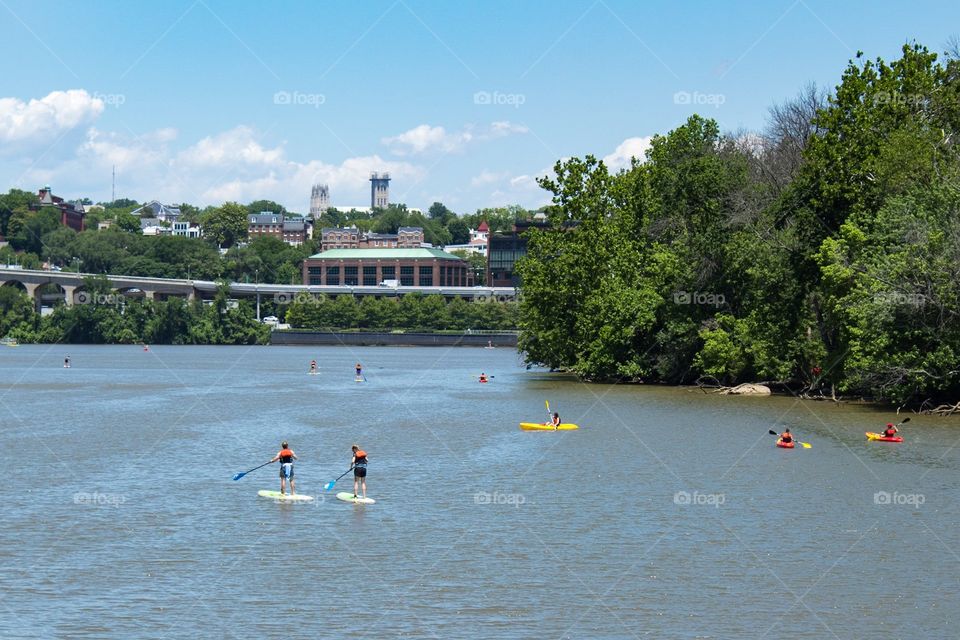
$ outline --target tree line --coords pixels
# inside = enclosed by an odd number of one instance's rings
[[[586,379],[689,383],[705,378],[724,384],[758,380],[785,386],[801,393],[862,395],[902,404],[960,400],[960,156],[960,59],[955,48],[942,59],[919,44],[909,44],[894,63],[855,57],[832,92],[808,86],[797,98],[771,109],[767,128],[762,133],[721,133],[716,122],[696,115],[665,135],[655,136],[645,159],[614,175],[592,156],[556,163],[554,176],[540,183],[553,194],[549,229],[529,231],[529,254],[519,265],[524,295],[520,307],[520,346],[529,361],[575,372]]]
[[[281,284],[300,284],[303,259],[321,251],[320,229],[324,226],[355,226],[362,231],[395,233],[400,226],[416,226],[424,228],[425,240],[436,246],[468,243],[472,230],[485,220],[493,230],[509,230],[515,221],[529,219],[533,213],[518,206],[482,209],[473,214],[459,216],[440,202],[433,203],[426,215],[396,204],[368,212],[327,210],[315,223],[315,237],[299,247],[293,247],[274,237],[247,238],[248,214],[268,211],[282,215],[294,215],[278,203],[268,200],[258,200],[245,205],[233,202],[202,209],[185,203],[179,204],[183,220],[200,223],[204,234],[202,239],[167,236],[142,236],[139,218],[131,213],[141,206],[135,200],[123,199],[101,204],[106,208],[86,214],[86,231],[78,232],[60,225],[58,212],[52,208],[35,208],[39,203],[35,194],[12,188],[0,197],[0,232],[9,242],[9,246],[0,248],[0,262],[20,265],[26,268],[39,268],[44,264],[73,271],[149,277],[214,279]],[[485,259],[480,255],[460,255],[472,264],[476,284],[483,284],[485,277]],[[110,228],[98,231],[98,223],[110,220]]]

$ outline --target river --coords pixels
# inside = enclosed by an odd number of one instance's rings
[[[720,397],[689,389],[587,384],[525,367],[511,349],[428,348],[91,346],[0,346],[0,457],[3,524],[0,530],[0,636],[7,638],[346,638],[955,638],[960,617],[960,506],[960,421],[916,415],[904,429],[905,444],[867,443],[864,431],[879,431],[892,414],[873,408],[782,399]],[[313,504],[281,504],[256,496],[259,489],[279,489],[276,465],[231,478],[272,458],[285,438],[297,453],[297,492],[319,497]],[[348,468],[353,442],[369,453],[369,507],[333,500],[332,493],[353,488],[349,474],[328,494],[322,487]],[[579,431],[521,432],[517,422],[545,420],[545,400]],[[777,450],[770,427],[789,426],[811,449]],[[367,383],[354,383],[353,364],[363,362]],[[320,375],[306,375],[311,358],[319,362]],[[495,377],[486,385],[475,381],[481,370]]]

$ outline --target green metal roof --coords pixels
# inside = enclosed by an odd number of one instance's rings
[[[382,259],[386,260],[409,259],[422,259],[463,260],[459,257],[435,248],[371,248],[369,249],[332,249],[310,256],[310,259],[356,259],[373,260]]]

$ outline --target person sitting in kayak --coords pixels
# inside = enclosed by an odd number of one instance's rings
[[[366,481],[365,481],[367,469],[367,454],[356,444],[351,446],[352,454],[351,466],[354,471],[354,498],[358,498],[358,482],[360,486],[362,498],[366,498]]]
[[[554,412],[551,417],[550,425],[554,427],[556,431],[561,423],[561,421],[558,413]]]
[[[884,437],[891,438],[895,437],[898,432],[898,430],[893,423],[887,423],[886,428],[882,434]]]
[[[294,461],[298,459],[295,453],[288,447],[288,443],[285,441],[281,443],[281,450],[270,462],[280,461],[280,492],[282,496],[285,492],[285,481],[289,479],[290,485],[290,495],[295,495],[294,466]]]
[[[479,377],[479,381],[482,383],[485,383],[489,380],[484,372],[482,372]]]
[[[793,438],[791,434],[789,429],[785,429],[785,431],[779,435],[780,442],[785,444],[789,444],[793,442]]]
[[[316,360],[311,360],[310,367],[310,372],[312,373],[316,373],[317,369],[317,364]]]

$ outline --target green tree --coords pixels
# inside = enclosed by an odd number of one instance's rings
[[[247,219],[247,208],[235,202],[227,202],[219,207],[209,210],[204,213],[202,224],[205,237],[217,245],[223,247],[231,247],[238,241],[246,238],[248,226]]]

